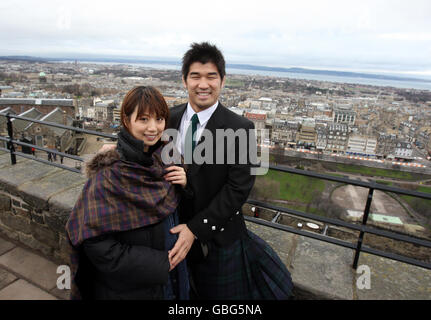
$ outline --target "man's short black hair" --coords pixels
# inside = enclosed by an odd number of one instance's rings
[[[216,66],[220,75],[221,79],[223,79],[225,75],[225,61],[222,53],[216,46],[206,42],[200,43],[192,43],[190,49],[184,54],[182,64],[182,74],[185,80],[186,80],[191,64],[195,62],[199,62],[203,64],[210,62],[214,63]]]

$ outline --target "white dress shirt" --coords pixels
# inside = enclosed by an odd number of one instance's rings
[[[181,121],[179,128],[179,135],[176,146],[178,150],[180,150],[182,155],[184,155],[184,145],[186,133],[188,128],[191,123],[192,116],[196,113],[198,117],[199,121],[197,125],[196,138],[196,144],[197,144],[208,121],[216,109],[218,105],[218,100],[214,105],[204,110],[197,113],[195,112],[189,102],[186,109],[183,115]]]

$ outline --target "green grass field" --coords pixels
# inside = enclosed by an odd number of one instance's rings
[[[311,202],[316,193],[322,193],[325,187],[325,183],[324,180],[317,179],[290,173],[280,172],[270,169],[266,175],[257,177],[257,179],[262,179],[271,181],[275,181],[279,183],[279,191],[275,190],[272,199],[293,201],[306,204]]]
[[[336,170],[342,172],[365,175],[373,177],[383,177],[395,179],[415,181],[416,180],[426,179],[430,177],[429,176],[400,171],[383,169],[378,168],[374,168],[362,166],[349,165],[341,164],[336,164]]]
[[[244,82],[240,80],[235,79],[231,79],[227,78],[225,84],[225,86],[238,88],[243,87],[244,87]]]

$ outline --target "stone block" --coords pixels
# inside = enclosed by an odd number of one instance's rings
[[[22,279],[14,282],[0,291],[0,300],[58,300],[56,297]]]
[[[31,235],[27,235],[22,233],[18,233],[18,241],[30,248],[36,250],[40,252],[44,255],[49,257],[53,256],[53,252],[55,248],[51,247],[46,244],[41,242],[42,241],[37,240]]]
[[[2,152],[0,151],[0,168],[11,166],[12,166],[11,162],[10,153],[5,153],[1,154]],[[29,160],[21,157],[17,157],[17,164],[28,162],[31,160]]]
[[[62,170],[57,168],[34,161],[29,160],[20,162],[15,165],[7,165],[3,167],[0,167],[0,189],[4,190],[12,194],[22,198],[18,188],[21,184],[26,183],[32,184],[34,189],[37,189],[33,186],[38,184],[37,180],[52,172],[59,172]]]
[[[19,241],[19,232],[10,228],[2,223],[0,219],[0,235],[5,236],[10,239],[14,240]]]
[[[14,199],[12,199],[12,205],[16,207],[20,207],[19,208],[21,207],[21,203],[18,201]]]
[[[280,230],[274,228],[268,227],[251,222],[247,221],[246,222],[247,229],[251,231],[264,240],[272,247],[279,256],[283,263],[289,268],[289,251],[291,250],[293,243],[293,234]]]
[[[31,215],[29,211],[17,208],[13,207],[15,208],[12,208],[12,212],[16,215],[22,216],[23,217],[29,220],[31,219]]]
[[[22,208],[26,210],[31,211],[32,209],[30,206],[24,203],[22,203]]]
[[[322,299],[342,299],[353,300],[353,291],[352,287],[353,279],[353,270],[351,266],[353,262],[353,250],[306,237],[299,236],[293,259],[291,271],[293,283],[304,291],[308,291],[313,295]]]
[[[57,249],[59,245],[59,240],[58,233],[57,233],[49,228],[46,227],[35,222],[31,221],[30,226],[33,237],[40,242],[46,245],[55,249]]]
[[[53,230],[61,234],[65,234],[65,226],[67,221],[69,217],[69,214],[65,215],[66,214],[61,214],[54,212],[46,212],[48,211],[44,212],[44,219],[47,226]]]
[[[84,185],[85,181],[86,180],[82,179],[82,183],[78,185],[63,192],[57,194],[50,198],[49,203],[49,211],[57,213],[63,215],[68,215],[74,206],[81,192]]]
[[[11,242],[4,239],[5,238],[0,238],[0,255],[4,254],[5,252],[9,251],[16,246],[15,244]]]
[[[357,297],[361,300],[431,300],[431,270],[415,266],[389,259],[365,253],[361,253],[358,262],[358,270],[362,272],[357,272],[355,284],[360,276],[366,274],[359,269],[360,266],[368,266],[370,273],[370,289],[365,288],[361,289],[355,286]]]
[[[11,273],[7,271],[2,268],[0,268],[0,290],[7,286],[17,279],[18,278]]]
[[[70,255],[72,252],[72,247],[69,242],[64,235],[60,235],[59,238],[60,238],[59,245],[59,250],[54,251],[54,256],[59,260],[64,262],[64,264],[70,265]]]
[[[58,266],[49,260],[21,247],[18,247],[8,252],[0,257],[0,264],[6,268],[12,270],[17,274],[26,279],[30,279],[31,281],[47,291],[54,289],[56,286],[58,276],[57,271]]]
[[[0,211],[10,211],[11,209],[11,198],[9,196],[2,194],[0,194]]]
[[[32,221],[33,221],[39,224],[45,224],[44,215],[41,213],[39,213],[34,211],[31,213],[31,217]]]
[[[30,220],[18,215],[14,215],[10,212],[1,212],[0,210],[0,221],[5,225],[14,230],[22,232],[26,234],[30,234],[31,232],[30,224]]]
[[[36,181],[32,180],[26,182],[20,185],[18,189],[22,194],[22,196],[26,203],[30,205],[36,209],[40,209],[44,210],[48,209],[48,200],[53,196],[64,191],[66,191],[82,183],[83,178],[81,174],[70,172],[63,170],[50,172],[50,174],[42,177]],[[35,184],[37,184],[38,188],[34,188]]]

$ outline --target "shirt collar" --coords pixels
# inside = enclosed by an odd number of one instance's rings
[[[204,110],[197,113],[199,120],[199,124],[202,126],[206,124],[206,123],[210,118],[216,109],[219,103],[218,100],[214,105]],[[191,120],[192,116],[196,113],[191,106],[189,102],[187,106],[186,120],[189,121]]]

